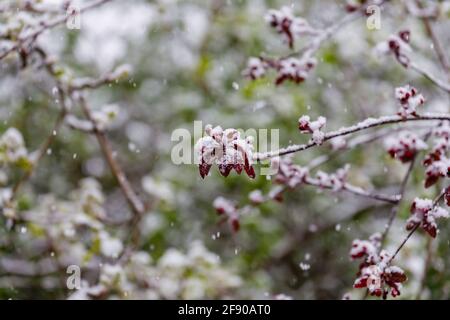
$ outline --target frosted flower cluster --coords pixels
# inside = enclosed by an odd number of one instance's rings
[[[312,57],[304,57],[300,59],[291,57],[286,59],[279,60],[277,67],[278,74],[277,78],[275,82],[277,85],[281,84],[285,81],[288,80],[298,84],[302,82],[307,79],[311,70],[316,66],[317,62],[316,58]]]
[[[408,162],[414,159],[415,156],[418,151],[427,149],[428,145],[414,133],[406,131],[402,131],[396,136],[392,136],[388,137],[385,141],[385,146],[388,152],[392,158],[397,159],[404,163]]]
[[[116,258],[122,253],[123,245],[121,240],[110,232],[105,223],[104,195],[99,183],[92,178],[86,178],[81,181],[78,189],[69,194],[69,200],[59,200],[51,195],[40,196],[39,204],[35,207],[22,213],[24,219],[28,221],[34,231],[43,236],[47,237],[49,242],[53,243],[53,251],[62,264],[68,263],[80,265],[105,258]]]
[[[225,268],[222,264],[219,257],[206,249],[202,242],[193,240],[186,253],[174,248],[169,249],[155,262],[147,252],[140,251],[133,253],[129,260],[123,264],[105,264],[101,269],[98,283],[93,285],[86,284],[72,295],[71,299],[125,298],[132,299],[204,299],[225,298],[242,284],[241,278],[233,272]]]
[[[406,227],[407,230],[411,230],[417,226],[421,226],[423,230],[427,232],[431,237],[435,238],[439,231],[436,223],[436,219],[443,218],[448,218],[449,214],[447,210],[439,206],[434,205],[433,201],[429,199],[415,198],[412,204],[411,209],[411,217],[408,219]]]
[[[411,115],[413,116],[417,116],[417,108],[425,103],[425,99],[423,95],[418,93],[418,91],[413,87],[408,85],[403,87],[399,87],[395,89],[395,98],[399,101],[400,107],[398,113],[400,115],[403,117],[407,117]]]
[[[450,147],[450,126],[447,120],[439,127],[433,130],[434,144],[433,148],[430,153],[427,154],[423,162],[423,163],[426,168],[425,175],[426,173],[425,186],[427,188],[433,185],[442,177],[448,177],[450,172],[450,159],[448,159],[447,154]]]
[[[214,127],[208,124],[205,128],[206,136],[199,139],[195,146],[195,150],[197,154],[198,159],[200,176],[203,178],[207,176],[213,164],[217,165],[221,174],[227,177],[233,169],[240,175],[244,170],[250,178],[255,178],[256,174],[252,165],[253,149],[253,137],[242,138],[239,131],[232,128],[223,130],[220,126]]]
[[[350,256],[353,260],[360,259],[364,261],[360,264],[358,276],[354,283],[354,288],[367,288],[370,295],[386,298],[389,293],[394,297],[400,295],[401,283],[405,282],[407,278],[403,270],[396,266],[390,266],[391,255],[384,250],[380,251],[381,245],[381,234],[375,233],[367,240],[354,239],[350,252]]]
[[[307,35],[313,35],[318,32],[310,26],[308,22],[304,19],[299,17],[294,16],[291,8],[285,6],[278,10],[272,9],[267,13],[265,18],[268,23],[272,27],[280,34],[281,34],[284,40],[289,46],[289,47],[293,49],[295,37]]]
[[[0,138],[0,164],[16,163],[27,158],[27,151],[22,134],[16,128],[10,127],[12,128],[7,129]]]
[[[269,69],[273,69],[276,73],[275,85],[280,85],[286,81],[291,81],[298,84],[306,80],[309,76],[311,70],[316,66],[317,62],[316,58],[307,55],[300,58],[291,57],[279,59],[272,59],[257,57],[253,57],[249,58],[246,69],[243,71],[243,75],[253,80],[264,77]]]
[[[312,134],[312,141],[317,144],[319,145],[323,143],[325,136],[325,135],[321,130],[326,124],[326,118],[322,116],[320,116],[317,120],[313,121],[312,122],[310,118],[308,115],[304,115],[298,119],[298,127],[301,133],[308,134]]]

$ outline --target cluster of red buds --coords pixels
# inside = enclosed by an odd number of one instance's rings
[[[246,69],[241,73],[246,77],[250,78],[251,80],[255,80],[261,78],[262,78],[266,75],[266,71],[271,67],[271,64],[265,59],[257,57],[250,57],[248,60]]]
[[[282,158],[276,157],[271,159],[271,165],[272,169],[277,171],[274,181],[277,185],[271,189],[268,195],[269,198],[279,202],[283,202],[283,194],[286,188],[292,189],[296,187],[305,182],[305,181],[309,176],[309,171],[307,168],[294,164],[292,160],[292,155],[288,155]]]
[[[195,147],[198,158],[200,176],[203,178],[207,176],[213,164],[217,164],[220,172],[223,176],[227,177],[233,169],[239,174],[244,170],[250,178],[255,178],[255,172],[252,165],[253,147],[253,137],[250,136],[242,139],[238,130],[232,128],[224,130],[219,126],[214,128],[210,125],[206,125],[205,130],[206,135],[197,142]]]
[[[391,258],[390,254],[383,250],[379,251],[381,244],[381,234],[377,233],[368,238],[370,240],[361,240],[357,239],[353,241],[352,247],[350,251],[350,256],[353,260],[358,259],[364,259],[359,268],[358,277],[353,284],[354,288],[367,288],[369,295],[386,298],[389,293],[394,297],[400,296],[401,283],[407,280],[407,278],[403,270],[396,266],[391,266],[389,265]]]
[[[385,54],[393,54],[398,62],[404,67],[406,68],[410,65],[410,60],[407,54],[411,49],[409,45],[410,39],[410,30],[403,30],[394,35],[390,36],[387,41],[381,42],[376,48],[378,52]]]
[[[349,168],[350,170],[350,165],[346,164],[343,168],[339,168],[335,173],[329,174],[322,171],[318,171],[316,175],[316,178],[318,182],[318,185],[323,188],[330,188],[334,191],[337,191],[342,190],[347,179]]]
[[[382,0],[375,0],[370,2],[366,0],[347,0],[346,3],[345,8],[347,11],[348,12],[353,12],[359,10],[364,9],[368,6],[366,5],[380,5],[382,2]]]
[[[316,66],[317,62],[315,58],[311,57],[304,57],[300,59],[292,57],[280,59],[274,59],[251,57],[248,61],[246,69],[243,71],[243,75],[253,80],[264,77],[269,69],[274,69],[277,73],[275,81],[275,85],[280,85],[286,81],[291,81],[297,84],[301,83],[307,79],[311,70]]]
[[[425,101],[424,95],[418,93],[418,91],[413,87],[408,85],[403,87],[397,87],[395,90],[395,97],[399,102],[400,106],[399,110],[397,114],[403,117],[406,117],[410,115],[417,116],[416,110],[418,106],[423,105]]]
[[[444,177],[450,177],[450,159],[446,158],[447,157],[440,156],[440,158],[441,159],[432,161],[431,163],[426,165],[425,176],[425,188],[428,188],[438,182],[439,178]],[[430,160],[427,155],[427,160],[430,161]]]
[[[431,237],[435,238],[439,231],[436,223],[436,219],[441,218],[448,218],[449,214],[447,210],[439,206],[435,206],[432,200],[428,199],[415,198],[412,204],[411,209],[411,217],[408,219],[406,227],[407,230],[411,230],[420,225],[424,231],[426,231]]]
[[[304,19],[299,17],[295,17],[292,12],[291,8],[285,6],[278,10],[270,9],[266,16],[266,20],[278,33],[282,35],[284,39],[288,44],[291,49],[292,49],[294,45],[294,41],[296,36],[312,35],[317,35],[317,30],[311,27],[308,22]]]
[[[323,143],[325,136],[325,135],[321,130],[326,124],[326,118],[322,116],[321,116],[315,121],[311,121],[309,116],[305,115],[301,117],[300,117],[298,121],[298,127],[301,133],[308,134],[312,134],[312,138],[313,142],[319,145]]]
[[[277,66],[278,75],[275,81],[276,85],[281,85],[285,80],[291,81],[297,84],[302,82],[309,76],[309,72],[316,66],[317,60],[313,57],[304,57],[300,59],[295,58],[291,57],[292,58],[288,58],[280,60]]]
[[[427,149],[428,145],[421,139],[415,134],[411,132],[401,131],[399,135],[394,137],[390,137],[385,140],[385,146],[388,152],[392,158],[397,159],[404,163],[412,161],[418,151]]]
[[[433,133],[436,139],[435,144],[432,151],[425,157],[423,163],[426,168],[426,172],[425,187],[427,188],[433,185],[442,177],[450,177],[450,160],[446,156],[447,152],[450,148],[450,127],[448,122],[444,122],[441,126],[436,129]]]
[[[278,171],[274,181],[280,185],[284,185],[290,188],[294,188],[304,182],[309,175],[309,171],[308,169],[295,164],[292,161],[292,156],[288,156],[281,158],[273,158],[271,163],[272,167],[278,167]]]
[[[230,201],[222,197],[219,197],[215,199],[213,203],[213,207],[215,208],[218,215],[225,217],[223,221],[221,222],[228,222],[232,230],[232,231],[236,232],[240,230],[239,216],[238,209],[236,205]]]

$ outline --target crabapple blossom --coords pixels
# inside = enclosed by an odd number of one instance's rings
[[[421,226],[423,230],[427,232],[431,237],[435,238],[439,231],[437,227],[436,219],[443,218],[448,218],[449,214],[447,210],[441,207],[434,204],[432,200],[429,199],[415,198],[412,204],[411,209],[411,217],[408,219],[406,227],[407,230],[411,230],[417,226]]]
[[[427,149],[427,144],[415,134],[411,132],[405,131],[401,131],[398,136],[394,136],[388,137],[385,141],[385,146],[388,152],[392,158],[397,159],[404,163],[408,162],[414,159],[415,156],[418,151]]]
[[[372,256],[376,254],[380,246],[380,242],[379,240],[380,234],[376,233],[369,238],[369,240],[361,240],[357,239],[353,240],[352,245],[350,252],[350,256],[353,260],[356,259]]]
[[[450,175],[450,159],[447,158],[443,156],[440,156],[440,160],[435,160],[428,164],[426,164],[425,177],[425,187],[428,188],[435,184],[441,177],[449,177]]]
[[[362,258],[363,260],[359,267],[358,277],[354,283],[354,288],[367,288],[370,295],[386,298],[389,292],[390,292],[393,297],[400,295],[401,283],[407,280],[407,278],[403,270],[398,267],[389,265],[391,259],[391,255],[383,249],[380,252],[382,235],[379,233],[375,233],[367,240],[363,240],[355,239],[352,244],[352,247],[350,251],[350,256],[353,260]]]
[[[422,94],[419,94],[417,90],[413,87],[408,85],[403,87],[397,87],[395,90],[395,97],[399,102],[400,106],[398,114],[404,117],[411,116],[409,115],[418,116],[416,111],[417,107],[424,104],[425,100]]]
[[[407,277],[402,269],[396,266],[387,267],[383,269],[378,263],[361,268],[361,275],[355,280],[354,287],[357,288],[367,288],[370,294],[374,296],[382,297],[386,300],[389,291],[394,298],[400,295],[400,290],[402,287],[402,283],[406,281]]]
[[[295,17],[292,12],[291,8],[285,6],[278,10],[270,9],[265,18],[268,23],[280,34],[282,35],[284,39],[288,44],[290,48],[293,48],[294,42],[296,36],[313,35],[318,32],[310,26],[308,22],[304,19],[299,17]]]
[[[298,119],[298,127],[301,133],[310,134],[312,134],[312,139],[315,143],[319,145],[323,143],[325,136],[325,135],[321,130],[326,124],[326,118],[322,116],[321,116],[315,121],[311,121],[309,116],[308,115],[304,115]]]
[[[425,187],[427,188],[433,185],[442,177],[446,177],[450,176],[450,161],[447,157],[447,153],[450,148],[450,127],[447,121],[439,127],[432,131],[435,138],[435,143],[433,148],[431,152],[427,154],[424,160],[423,159],[423,164],[426,168],[425,172],[426,176],[425,183]]]
[[[250,178],[255,178],[255,172],[252,165],[253,149],[253,137],[250,136],[243,139],[238,130],[232,128],[224,130],[219,126],[214,128],[210,125],[206,125],[205,130],[206,136],[199,139],[195,146],[195,148],[198,158],[200,176],[203,178],[207,176],[213,164],[217,165],[221,174],[227,177],[233,168],[239,175],[244,170]]]

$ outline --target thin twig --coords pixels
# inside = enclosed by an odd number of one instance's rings
[[[400,197],[399,195],[386,195],[368,191],[361,188],[348,183],[343,183],[342,188],[337,191],[342,190],[356,195],[372,199],[387,202],[393,204],[398,204]],[[328,189],[333,190],[333,185],[325,185],[318,180],[313,178],[308,177],[304,179],[304,183],[308,185],[319,187],[323,189]]]
[[[417,72],[432,82],[437,86],[443,90],[447,92],[450,92],[450,84],[441,80],[437,78],[430,72],[424,69],[420,66],[414,62],[410,62],[409,67],[413,70]]]
[[[441,114],[427,113],[421,115],[415,116],[403,117],[399,115],[383,116],[379,118],[369,118],[359,123],[349,127],[345,127],[335,131],[327,132],[324,137],[323,142],[330,140],[337,137],[343,136],[371,128],[389,124],[399,123],[413,121],[443,120],[450,120],[450,114]],[[274,151],[263,153],[256,153],[253,157],[255,161],[259,161],[275,157],[303,151],[312,147],[319,145],[317,142],[311,140],[308,144],[294,145]]]
[[[387,263],[388,266],[395,258],[404,246],[409,239],[419,227],[420,227],[421,223],[417,223],[401,243]],[[442,190],[438,197],[437,196],[433,202],[433,206],[431,207],[434,209],[436,207],[440,200],[442,200],[445,195],[446,191],[448,187]]]
[[[19,40],[9,48],[0,53],[0,60],[4,58],[11,53],[15,51],[20,49],[26,42],[30,40],[32,41],[40,35],[46,31],[64,23],[66,23],[71,16],[70,14],[66,14],[63,16],[61,16],[49,21],[43,20],[38,24],[39,26],[37,29],[24,36],[19,36]],[[113,0],[98,0],[80,9],[80,13],[91,10]]]
[[[434,31],[432,26],[430,17],[425,16],[421,18],[423,19],[422,20],[427,33],[432,41],[434,50],[435,51],[440,63],[444,70],[447,76],[449,81],[450,81],[450,62],[449,62],[445,52],[437,36]],[[419,8],[423,7],[421,2],[420,0],[416,0],[416,3]]]
[[[114,152],[111,145],[104,132],[100,130],[95,126],[94,132],[97,139],[99,143],[103,153],[109,165],[114,176],[115,176],[124,195],[131,207],[133,212],[137,216],[141,216],[144,214],[145,208],[143,203],[136,194],[124,172],[114,156]],[[95,121],[92,114],[90,109],[86,101],[82,95],[79,95],[79,99],[80,105],[85,115],[88,120],[95,124]]]

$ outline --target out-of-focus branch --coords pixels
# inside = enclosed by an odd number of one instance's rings
[[[443,48],[441,43],[438,38],[433,29],[430,16],[425,15],[421,17],[425,28],[427,33],[432,41],[434,50],[446,74],[449,82],[450,80],[450,63]],[[423,6],[420,0],[415,0],[416,4],[418,8],[422,8]]]
[[[143,216],[145,209],[143,202],[139,198],[132,187],[127,177],[115,157],[114,152],[111,145],[104,132],[98,129],[95,124],[95,120],[91,112],[91,110],[81,92],[78,96],[78,100],[83,111],[87,119],[94,124],[94,133],[99,143],[103,153],[110,167],[113,174],[116,178],[123,193],[132,209],[133,213],[137,216]]]
[[[426,70],[417,64],[415,62],[411,61],[409,67],[410,68],[423,76],[429,80],[438,87],[443,90],[447,92],[450,92],[450,83],[446,82],[443,81],[437,78],[437,77],[427,70]]]
[[[418,289],[416,297],[416,300],[420,300],[422,295],[422,293],[425,287],[427,276],[428,270],[430,267],[432,261],[433,251],[433,243],[432,238],[428,237],[427,240],[426,256],[422,275],[420,281],[419,289]]]
[[[20,50],[23,45],[28,41],[33,41],[40,35],[46,31],[64,23],[66,23],[71,16],[70,14],[66,14],[63,16],[57,17],[49,21],[43,20],[38,23],[38,27],[34,30],[28,33],[19,36],[18,40],[10,47],[2,52],[0,52],[0,60],[4,58],[11,53],[17,50]],[[85,6],[80,9],[80,13],[91,10],[113,0],[97,0]]]
[[[53,142],[56,136],[64,122],[64,119],[67,111],[63,108],[58,115],[52,130],[51,132],[34,155],[32,155],[33,158],[31,160],[32,164],[31,168],[27,170],[13,187],[12,192],[11,201],[15,199],[20,189],[25,182],[29,180],[34,172],[40,161],[45,155],[49,147]]]
[[[341,189],[336,191],[344,191],[363,197],[370,198],[375,200],[384,201],[393,204],[397,204],[400,199],[400,195],[386,195],[368,191],[360,187],[347,183],[343,183]],[[327,189],[334,190],[332,185],[325,185],[318,180],[310,177],[306,177],[304,181],[305,184],[322,188]]]

